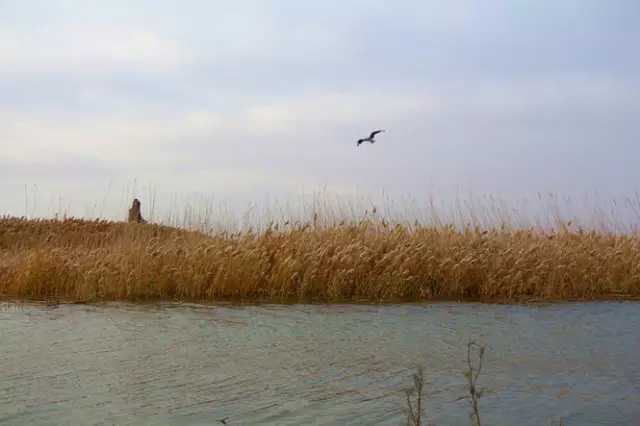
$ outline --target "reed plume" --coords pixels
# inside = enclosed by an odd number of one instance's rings
[[[623,235],[598,231],[573,230],[567,227],[554,231],[500,227],[489,229],[392,224],[375,220],[320,226],[311,223],[268,227],[265,231],[207,234],[158,225],[72,219],[58,220],[30,220],[4,217],[0,221],[0,296],[33,299],[56,298],[75,301],[130,300],[182,300],[209,301],[227,299],[303,301],[315,299],[326,301],[353,300],[497,300],[506,301],[570,299],[593,299],[640,296],[640,237],[636,234]]]

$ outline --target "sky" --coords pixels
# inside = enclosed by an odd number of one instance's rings
[[[0,0],[0,214],[45,216],[66,208],[78,214],[116,211],[133,194],[148,204],[152,192],[159,198],[199,196],[244,202],[295,197],[304,192],[323,191],[333,194],[380,194],[424,200],[431,194],[472,193],[514,197],[541,192],[564,194],[630,194],[640,189],[640,54],[640,3],[636,0],[437,1],[417,0],[270,1],[66,0]],[[386,129],[375,145],[356,146],[355,141],[377,128]]]

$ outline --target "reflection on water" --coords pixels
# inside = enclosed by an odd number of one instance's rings
[[[567,425],[640,424],[640,302],[517,306],[470,304],[379,305],[263,305],[259,306],[141,305],[115,304],[102,305],[20,306],[0,310],[0,424],[220,424],[216,420],[228,417],[227,424],[380,424],[399,425],[406,420],[403,390],[411,385],[411,376],[417,364],[425,366],[428,418],[438,424],[469,424],[469,402],[464,400],[466,343],[471,338],[488,346],[480,385],[486,389],[480,407],[486,425],[541,425],[562,417]]]

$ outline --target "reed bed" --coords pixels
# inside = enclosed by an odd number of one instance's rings
[[[504,226],[491,229],[395,224],[372,220],[323,226],[313,222],[284,226],[274,225],[261,232],[221,232],[208,234],[153,224],[130,224],[100,220],[31,220],[5,217],[0,220],[0,296],[5,298],[52,299],[68,301],[169,300],[209,301],[231,299],[241,300],[306,301],[469,300],[502,301],[632,298],[640,297],[640,235],[587,231],[565,226],[553,231],[537,229],[514,229]]]

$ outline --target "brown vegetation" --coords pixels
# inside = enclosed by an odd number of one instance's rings
[[[272,226],[264,232],[208,235],[158,225],[75,220],[34,220],[0,218],[0,297],[85,301],[158,299],[207,301],[225,299],[268,300],[433,300],[437,299],[521,301],[525,300],[590,299],[640,296],[640,236],[564,229],[551,233],[538,230],[514,230],[503,227],[491,230],[470,229],[460,230],[448,226],[430,227],[389,225],[382,221],[369,221],[324,227],[311,224],[284,227]]]

